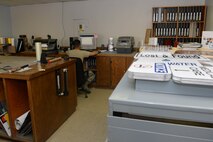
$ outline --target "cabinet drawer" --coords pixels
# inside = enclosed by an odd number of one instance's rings
[[[112,116],[108,116],[108,142],[206,142],[213,141],[213,130],[212,128],[208,128],[192,126],[181,125],[168,123],[157,122],[144,120],[140,120],[127,118],[116,117]]]

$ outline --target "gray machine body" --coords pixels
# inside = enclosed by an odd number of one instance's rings
[[[211,92],[210,88],[205,88],[204,86],[196,85],[192,86],[188,85],[183,86],[179,84],[176,84],[172,81],[162,83],[164,82],[139,81],[139,82],[133,79],[128,78],[126,73],[113,92],[109,99],[108,128],[107,142],[213,142],[213,128],[203,125],[193,125],[196,124],[207,124],[211,126],[213,123],[213,98],[210,93]],[[185,121],[191,122],[190,124],[180,122]],[[150,118],[145,120],[144,116]],[[162,118],[166,121],[161,121]],[[203,96],[203,92],[205,92]],[[116,115],[121,114],[123,115]]]
[[[117,51],[117,53],[131,53],[133,51],[134,43],[135,45],[134,37],[130,36],[121,36],[123,37],[119,37],[117,41],[116,47]]]

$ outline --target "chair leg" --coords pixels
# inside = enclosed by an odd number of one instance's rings
[[[88,96],[86,92],[85,94],[85,98],[88,98]]]
[[[88,96],[87,92],[84,92],[85,96],[85,98],[88,98]]]
[[[87,92],[83,91],[83,89],[81,88],[76,89],[78,90],[78,94],[84,94],[86,99],[87,97],[88,99],[88,95]]]

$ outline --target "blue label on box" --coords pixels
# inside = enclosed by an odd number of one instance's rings
[[[158,73],[168,73],[168,71],[166,65],[163,63],[155,63],[155,72]]]

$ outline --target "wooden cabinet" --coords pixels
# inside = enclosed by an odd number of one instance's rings
[[[201,42],[202,33],[205,29],[206,13],[206,6],[183,6],[181,7],[154,7],[152,11],[153,11],[152,18],[153,23],[152,25],[153,31],[153,35],[154,37],[158,37],[158,41],[159,45],[170,45],[175,46],[179,42]]]
[[[111,83],[111,60],[109,56],[97,56],[96,59],[96,83],[97,87],[110,87]]]
[[[114,88],[116,87],[119,81],[120,81],[127,69],[126,66],[126,58],[128,57],[111,57],[111,87]]]
[[[0,73],[0,101],[6,102],[10,122],[10,126],[12,134],[11,138],[8,136],[0,129],[0,137],[2,137],[15,141],[32,142],[30,141],[39,142],[44,142],[56,131],[59,126],[63,124],[68,117],[75,111],[77,103],[77,97],[76,92],[77,92],[75,70],[75,60],[67,61],[61,61],[56,62],[42,66],[45,71],[38,71],[38,65],[34,65],[30,66],[31,70],[25,72],[5,73]],[[23,136],[19,134],[15,127],[14,120],[28,110],[30,110],[32,126],[32,135]],[[61,85],[62,91],[65,90],[65,85],[68,92],[69,92],[67,96],[63,96],[58,95],[56,88],[56,71],[61,71]],[[65,70],[67,71],[67,76],[63,75]],[[68,80],[64,81],[66,76]]]
[[[112,54],[108,53],[110,54],[99,54],[96,58],[96,66],[97,70],[96,79],[97,87],[111,88],[115,88],[121,79],[133,60],[134,53],[130,54]]]

